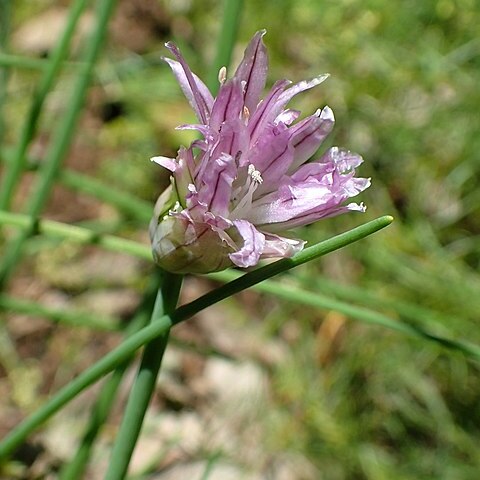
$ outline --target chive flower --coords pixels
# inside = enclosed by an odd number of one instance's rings
[[[181,147],[176,158],[158,156],[151,159],[171,172],[171,184],[158,199],[150,226],[150,233],[154,259],[164,269],[178,273],[207,273],[235,266],[243,268],[255,266],[261,259],[288,257],[303,249],[305,242],[284,232],[291,229],[352,210],[365,212],[365,205],[344,202],[369,187],[371,179],[355,177],[355,170],[363,161],[359,155],[337,147],[330,148],[317,159],[308,161],[316,152],[334,126],[334,114],[328,106],[299,121],[300,112],[286,107],[294,96],[323,82],[327,74],[294,84],[287,80],[277,81],[262,101],[259,97],[265,86],[268,67],[267,53],[262,38],[266,34],[263,30],[256,33],[245,50],[243,59],[231,78],[227,78],[226,68],[219,71],[220,88],[216,99],[203,82],[192,72],[176,46],[170,42],[165,45],[176,59],[165,58],[198,119],[198,124],[177,126],[177,129],[195,129],[202,135],[188,147]]]

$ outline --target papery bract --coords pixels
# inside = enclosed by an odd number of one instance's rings
[[[232,78],[227,80],[225,68],[220,71],[219,80],[221,84],[218,95],[215,99],[203,82],[192,72],[174,44],[165,44],[176,59],[166,59],[198,119],[198,124],[184,125],[177,128],[198,130],[203,138],[195,141],[187,148],[181,147],[176,158],[152,157],[153,161],[172,172],[172,185],[159,197],[150,227],[154,259],[164,269],[179,273],[205,273],[221,270],[233,265],[244,268],[256,265],[260,259],[291,256],[302,249],[305,242],[282,235],[286,230],[351,210],[365,211],[363,204],[350,203],[344,206],[345,201],[366,189],[370,184],[370,179],[355,177],[355,169],[363,162],[360,156],[337,147],[331,148],[318,159],[308,162],[334,127],[333,111],[328,106],[297,122],[300,112],[285,108],[294,96],[323,82],[329,75],[323,75],[293,85],[287,80],[277,81],[263,100],[259,100],[266,81],[268,63],[266,50],[262,40],[265,30],[256,33],[247,47],[243,59]]]

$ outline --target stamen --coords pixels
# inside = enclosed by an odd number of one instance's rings
[[[221,85],[223,85],[226,80],[227,76],[227,70],[225,66],[224,66],[220,68],[218,75],[218,80]]]
[[[257,170],[256,170],[254,165],[253,164],[249,164],[248,169],[248,175],[250,175],[250,176],[255,183],[261,184],[263,183],[263,179],[260,172]]]
[[[246,122],[247,124],[250,117],[250,113],[249,109],[245,106],[243,108],[243,115]]]

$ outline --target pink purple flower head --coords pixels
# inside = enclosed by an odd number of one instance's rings
[[[165,45],[176,59],[166,59],[198,119],[198,124],[180,126],[179,129],[196,129],[203,136],[187,148],[181,147],[176,158],[152,157],[154,161],[171,172],[171,185],[158,199],[150,228],[153,253],[156,262],[166,270],[179,273],[206,273],[236,266],[244,268],[256,265],[260,259],[290,257],[302,249],[305,242],[285,235],[288,230],[351,210],[365,211],[364,205],[355,203],[345,204],[346,200],[357,195],[370,185],[370,179],[355,177],[355,170],[362,162],[361,156],[333,146],[317,159],[309,161],[333,128],[335,117],[328,106],[299,121],[300,111],[288,109],[287,105],[294,96],[323,82],[328,74],[294,84],[287,80],[277,81],[262,101],[260,96],[265,86],[268,66],[267,53],[262,38],[266,31],[260,31],[252,38],[234,75],[228,79],[224,68],[219,72],[220,90],[215,99],[203,82],[192,72],[175,45],[169,42]]]

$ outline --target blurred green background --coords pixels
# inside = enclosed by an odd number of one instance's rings
[[[372,187],[359,198],[369,207],[364,215],[354,213],[308,226],[298,233],[313,243],[383,214],[393,214],[396,222],[385,231],[287,275],[285,282],[379,312],[408,324],[419,325],[446,337],[479,343],[480,281],[478,274],[480,259],[480,87],[480,4],[475,0],[433,0],[390,2],[383,0],[281,0],[268,2],[245,0],[233,65],[240,59],[245,45],[256,30],[267,28],[265,39],[270,59],[269,84],[282,77],[297,81],[326,72],[332,74],[328,81],[294,100],[305,115],[328,103],[336,115],[336,126],[326,145],[341,145],[361,154],[365,160],[359,174],[372,177]],[[425,340],[413,339],[377,326],[365,325],[332,310],[317,311],[259,294],[228,303],[228,313],[247,330],[255,328],[262,337],[288,345],[288,354],[269,366],[268,414],[262,417],[266,432],[260,449],[270,453],[290,452],[308,459],[314,470],[291,478],[320,478],[328,480],[478,479],[480,470],[480,366],[460,354]],[[192,138],[172,128],[194,119],[167,66],[160,61],[165,40],[175,40],[196,73],[205,78],[214,56],[223,2],[123,0],[118,5],[88,99],[82,121],[67,161],[68,168],[84,173],[152,204],[169,179],[147,160],[154,155],[173,156],[180,145]],[[36,299],[35,284],[44,292],[66,292],[68,302],[95,289],[112,288],[111,277],[75,270],[75,259],[84,251],[66,242],[60,246],[41,240],[29,243],[29,253],[10,288],[12,294]],[[69,1],[14,1],[9,53],[31,59],[48,58]],[[46,217],[68,222],[80,222],[147,241],[145,222],[65,186],[53,191]],[[11,68],[3,111],[3,161],[16,142],[40,70],[33,68]],[[73,67],[64,69],[41,119],[40,130],[28,153],[32,164],[39,162],[60,117],[71,83]],[[141,292],[151,266],[142,263],[120,286],[130,292]],[[31,174],[27,174],[15,198],[14,210],[19,210],[28,196]],[[22,363],[43,354],[27,348],[17,359]],[[9,364],[2,360],[2,377],[9,377]],[[259,466],[259,478],[271,478]],[[86,31],[91,18],[87,15],[82,20]]]

